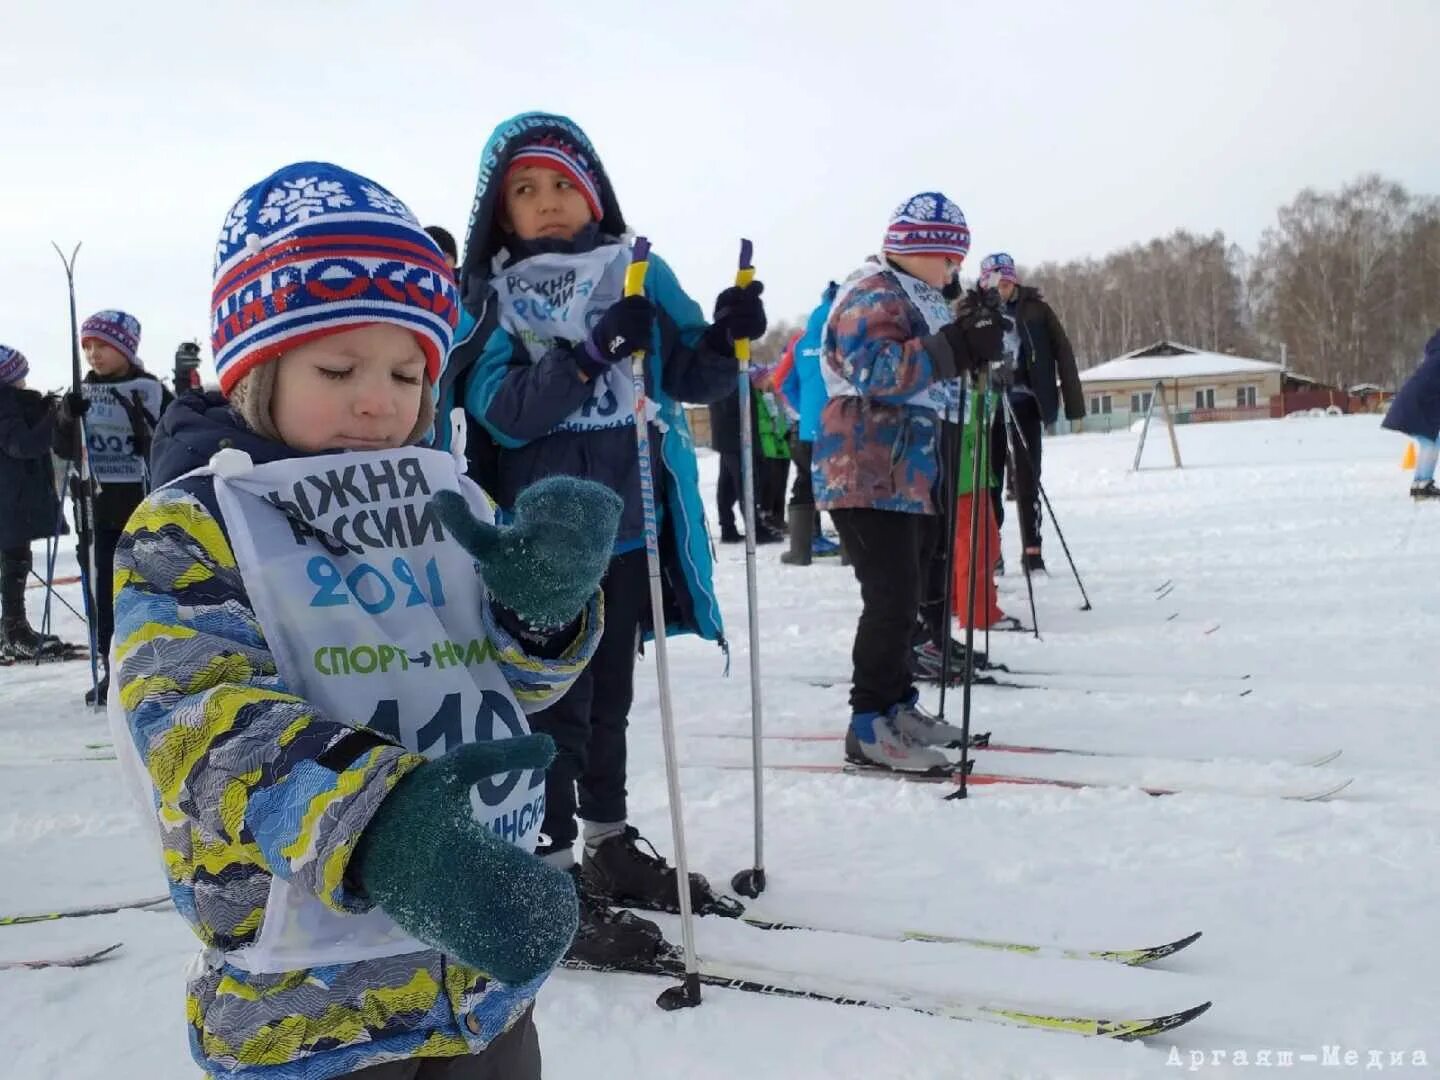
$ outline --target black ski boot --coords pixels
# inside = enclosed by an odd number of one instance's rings
[[[672,913],[679,913],[676,872],[632,826],[627,826],[623,832],[605,839],[592,851],[587,847],[582,863],[582,871],[589,885],[615,904]],[[712,914],[737,918],[743,911],[743,905],[732,898],[717,894],[702,875],[690,873],[692,911],[697,915]],[[636,841],[643,842],[649,853],[641,850]]]
[[[757,545],[776,543],[782,542],[785,538],[783,533],[757,518],[755,525],[755,541]]]
[[[1023,554],[1023,567],[1026,572],[1032,575],[1039,574],[1049,575],[1041,551],[1028,551]]]
[[[1410,489],[1410,495],[1413,500],[1422,501],[1440,499],[1440,490],[1432,480],[1418,483],[1413,483]]]
[[[59,656],[63,649],[58,639],[38,634],[24,619],[5,623],[0,632],[3,637],[7,653],[16,661],[41,660]]]
[[[85,692],[84,701],[87,706],[94,708],[105,706],[108,700],[108,692],[110,677],[108,671],[102,674],[97,687]]]
[[[617,970],[632,969],[646,970],[671,950],[658,925],[628,911],[614,909],[589,885],[579,866],[572,866],[569,871],[574,881],[579,904],[579,926],[565,959],[579,966]]]

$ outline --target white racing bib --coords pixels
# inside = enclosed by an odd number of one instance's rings
[[[107,483],[142,483],[146,481],[145,463],[136,452],[134,430],[128,413],[119,401],[137,402],[151,420],[158,420],[163,400],[163,388],[156,379],[137,378],[111,384],[82,383],[82,391],[90,405],[83,422],[91,473],[103,487]]]
[[[623,297],[624,277],[631,260],[627,245],[612,242],[580,254],[553,253],[532,256],[506,268],[502,266],[503,256],[497,256],[490,273],[497,296],[500,326],[523,342],[533,360],[537,360],[560,340],[573,345],[585,342],[608,307]],[[551,430],[576,431],[634,425],[635,395],[628,364],[613,365],[591,383],[591,398]]]
[[[952,320],[952,314],[942,294],[931,286],[908,274],[897,273],[884,264],[868,262],[847,277],[839,288],[831,309],[837,312],[862,280],[876,274],[883,274],[900,287],[925,319],[929,333],[934,334]],[[964,380],[954,379],[929,384],[906,399],[906,405],[930,409],[943,414],[947,420],[955,420],[960,414],[960,404],[965,392]],[[858,389],[823,362],[821,368],[829,397],[860,396]]]
[[[528,724],[495,659],[481,619],[485,588],[471,556],[445,533],[429,504],[435,491],[460,489],[480,519],[494,520],[481,490],[463,475],[450,455],[420,447],[294,459],[256,466],[240,451],[221,451],[207,469],[252,604],[286,686],[324,716],[371,728],[432,760],[465,743],[529,734]],[[228,962],[254,972],[280,972],[427,950],[377,908],[363,915],[341,915],[275,876],[257,942],[226,955]],[[544,811],[543,770],[524,770],[485,779],[470,790],[475,819],[509,842],[533,851]],[[126,732],[116,746],[133,746]]]

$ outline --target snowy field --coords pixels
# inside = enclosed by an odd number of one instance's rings
[[[1170,1036],[1135,1044],[709,990],[700,1009],[666,1014],[652,1004],[663,983],[639,976],[559,973],[541,996],[538,1017],[549,1078],[844,1078],[1346,1076],[1423,1076],[1440,1067],[1440,739],[1437,734],[1440,508],[1411,506],[1400,439],[1362,417],[1179,428],[1186,469],[1168,470],[1163,433],[1133,475],[1134,434],[1084,435],[1047,442],[1045,481],[1095,607],[1084,613],[1052,526],[1045,528],[1051,577],[1036,586],[1042,639],[997,634],[991,652],[1014,668],[1088,674],[1032,676],[1046,691],[976,690],[975,723],[1001,740],[1124,752],[1139,758],[1065,758],[979,752],[980,770],[1193,789],[1160,799],[1126,788],[977,788],[967,802],[942,801],[946,787],[786,771],[766,775],[768,889],[754,913],[873,931],[912,929],[1085,948],[1140,947],[1203,930],[1190,949],[1148,969],[835,934],[769,933],[709,918],[696,927],[703,957],[827,975],[867,993],[901,990],[1055,1010],[1152,1015],[1213,999],[1211,1012]],[[107,735],[104,719],[79,703],[89,674],[75,664],[0,673],[0,915],[163,892],[160,871],[136,824],[113,762],[71,761]],[[183,1026],[183,971],[196,943],[174,913],[130,913],[0,929],[0,959],[44,956],[123,940],[123,952],[90,970],[0,971],[0,1075],[8,1080],[195,1077]],[[714,766],[749,762],[749,721],[743,548],[721,548],[718,577],[734,652],[729,679],[717,648],[682,639],[671,648],[691,864],[721,886],[753,859],[750,774]],[[841,733],[847,716],[845,687],[812,687],[807,679],[845,678],[858,598],[853,577],[837,564],[785,568],[776,545],[761,549],[760,583],[767,728],[776,733]],[[664,853],[671,851],[652,665],[642,661],[631,735],[632,818]],[[838,762],[839,742],[766,741],[769,762]],[[1276,794],[1339,782],[1355,782],[1330,803],[1285,801]],[[1029,621],[1022,578],[1003,579],[1002,606]],[[1342,757],[1320,768],[1293,763],[1343,747]],[[1013,519],[1005,535],[1007,561],[1019,565]],[[717,463],[704,457],[708,501]]]

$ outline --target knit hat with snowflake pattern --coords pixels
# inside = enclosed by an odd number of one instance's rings
[[[981,262],[979,284],[981,288],[992,288],[1004,280],[1018,285],[1020,280],[1013,257],[1007,253],[998,252],[986,256]]]
[[[422,431],[433,417],[432,393],[453,338],[459,311],[454,278],[439,249],[404,203],[374,181],[330,163],[303,162],[285,166],[246,190],[226,216],[215,252],[212,304],[212,350],[221,388],[250,426],[265,437],[278,437],[269,415],[275,375],[271,362],[299,345],[330,335],[379,323],[397,324],[413,333],[425,357],[428,383],[417,431]]]
[[[939,255],[962,261],[970,248],[970,232],[964,215],[959,206],[939,192],[925,192],[914,196],[896,208],[887,227],[882,252],[903,255]]]

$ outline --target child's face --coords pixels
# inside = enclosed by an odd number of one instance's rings
[[[961,267],[963,259],[942,255],[922,254],[924,255],[891,256],[892,261],[908,273],[937,289],[942,289],[950,283],[955,274]]]
[[[307,452],[342,449],[371,450],[404,446],[417,423],[424,391],[425,358],[413,333],[394,324],[375,324],[316,339],[292,350],[278,360],[270,415],[282,439],[289,446]]]
[[[587,202],[578,188],[564,175],[554,170],[536,166],[527,166],[512,171],[505,180],[501,223],[503,228],[524,240],[550,239],[569,240],[593,219]]]
[[[88,364],[95,373],[102,377],[110,377],[122,374],[129,368],[129,362],[125,355],[110,344],[91,338],[84,341],[83,348]]]

